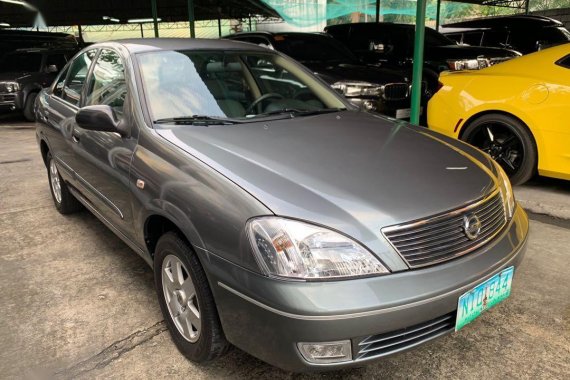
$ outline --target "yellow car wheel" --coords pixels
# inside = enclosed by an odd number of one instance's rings
[[[518,185],[527,181],[536,173],[537,165],[537,148],[533,137],[530,131],[522,122],[515,118],[507,115],[496,113],[492,113],[483,115],[470,122],[462,134],[461,139],[489,154],[492,158],[498,162],[508,175],[513,185]]]

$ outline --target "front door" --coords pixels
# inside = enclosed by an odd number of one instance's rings
[[[108,105],[113,111],[116,118],[131,126],[130,132],[126,137],[114,132],[107,132],[86,130],[76,125],[73,132],[73,137],[75,156],[74,161],[74,169],[78,178],[82,183],[90,200],[99,213],[126,237],[132,238],[132,227],[133,223],[129,177],[130,166],[138,135],[135,125],[132,121],[129,102],[129,93],[125,76],[125,66],[119,53],[109,48],[102,48],[99,53],[86,83],[81,106],[100,105]]]

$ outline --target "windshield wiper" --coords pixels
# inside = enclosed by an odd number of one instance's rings
[[[299,116],[307,116],[321,114],[336,112],[343,111],[347,108],[327,108],[312,110],[308,110],[293,108],[284,108],[280,109],[271,111],[255,115],[255,117],[262,117],[276,115],[284,114],[288,114],[292,117]]]
[[[242,121],[234,119],[203,115],[193,115],[189,116],[184,116],[168,118],[163,118],[155,120],[154,123],[159,124],[167,124],[169,123],[178,124],[201,125],[199,124],[208,125],[225,125],[241,123]]]

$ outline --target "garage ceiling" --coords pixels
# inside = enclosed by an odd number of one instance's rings
[[[123,24],[128,19],[152,17],[151,0],[95,0],[88,1],[66,0],[27,0],[27,3],[39,10],[48,26],[91,25],[109,24],[102,17],[107,16],[119,19]],[[237,19],[255,15],[280,17],[273,9],[258,0],[194,0],[195,14],[195,20],[207,20],[221,18]],[[0,1],[0,22],[8,23],[13,27],[31,27],[35,21],[36,13],[21,5],[10,2],[4,2]],[[164,22],[188,21],[188,0],[157,0],[158,16]]]

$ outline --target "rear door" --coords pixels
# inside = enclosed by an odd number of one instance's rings
[[[85,52],[76,57],[74,61],[70,63],[58,77],[50,95],[47,98],[46,117],[46,124],[50,126],[48,138],[48,142],[53,155],[64,178],[74,186],[77,186],[72,168],[74,159],[72,133],[76,125],[75,120],[75,116],[79,108],[81,92],[89,70],[97,52],[97,48]]]

